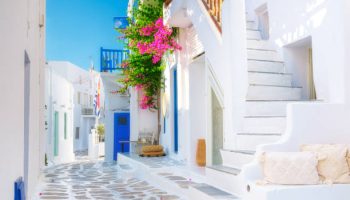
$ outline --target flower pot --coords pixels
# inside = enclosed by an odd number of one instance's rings
[[[198,166],[205,166],[206,164],[206,146],[205,139],[198,139],[197,146],[196,158],[196,162]]]

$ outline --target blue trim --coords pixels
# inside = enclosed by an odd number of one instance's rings
[[[174,68],[173,73],[173,77],[174,81],[173,82],[174,100],[174,150],[176,154],[178,151],[178,94],[177,81],[178,83],[177,76],[177,70],[178,69]]]
[[[129,56],[129,50],[109,49],[104,49],[102,46],[100,49],[100,72],[112,72],[116,70],[120,70],[123,69],[121,65],[125,59],[126,60]]]

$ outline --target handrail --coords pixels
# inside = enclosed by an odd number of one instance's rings
[[[121,67],[123,61],[128,58],[129,54],[129,50],[108,49],[105,49],[101,47],[100,52],[100,72],[113,72],[114,70],[118,70],[123,69],[122,66]]]
[[[211,17],[214,23],[220,32],[222,32],[222,6],[223,0],[202,0],[203,3]]]

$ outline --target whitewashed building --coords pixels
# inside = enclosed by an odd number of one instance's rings
[[[121,89],[122,85],[118,81],[122,76],[119,70],[112,73],[106,72],[101,72],[101,109],[99,119],[99,123],[104,124],[105,128],[105,161],[112,161],[116,159],[116,145],[118,145],[116,134],[116,129],[118,121],[116,117],[116,113],[129,113],[130,103],[129,98],[129,94],[121,94],[116,91]]]
[[[50,61],[47,65],[47,82],[46,89],[47,93],[46,97],[47,107],[47,113],[46,117],[48,126],[47,129],[48,134],[47,141],[47,151],[48,159],[54,163],[74,161],[74,152],[81,151],[87,151],[89,146],[89,137],[92,129],[95,129],[96,119],[94,104],[94,99],[96,94],[97,86],[99,79],[99,74],[93,70],[87,71],[69,62],[63,61]]]
[[[334,1],[328,0],[224,0],[172,0],[164,12],[164,20],[168,25],[179,28],[178,40],[183,50],[167,58],[167,67],[165,71],[166,85],[162,100],[162,126],[161,143],[171,157],[188,162],[189,167],[195,165],[197,140],[202,138],[206,139],[207,159],[206,176],[209,182],[219,188],[247,199],[323,199],[347,199],[345,191],[350,189],[350,185],[318,185],[310,187],[276,186],[265,187],[257,185],[257,181],[263,178],[256,154],[265,151],[298,151],[301,144],[330,143],[350,144],[350,134],[348,130],[350,85],[346,78],[349,73],[350,43],[350,25],[346,20],[349,16],[350,3],[345,0]],[[148,127],[150,131],[157,131],[158,114],[138,109],[137,95],[134,90],[131,94],[132,133],[136,135]]]
[[[0,43],[2,47],[0,58],[0,83],[3,87],[2,91],[3,95],[0,101],[0,108],[1,112],[0,121],[0,134],[2,138],[0,148],[0,199],[14,199],[14,183],[19,177],[23,177],[25,183],[26,197],[33,193],[40,174],[40,170],[44,165],[45,156],[44,105],[44,82],[45,50],[45,0],[13,0],[13,1],[0,1]]]

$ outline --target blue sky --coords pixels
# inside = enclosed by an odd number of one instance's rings
[[[118,40],[118,34],[113,27],[113,17],[126,16],[126,13],[128,0],[46,0],[47,7],[46,10],[47,14],[46,31],[46,56],[48,61],[59,60],[69,61],[83,68],[89,69],[91,58],[94,63],[95,69],[99,69],[99,55],[100,47],[116,49],[118,48],[122,48],[122,44]]]

